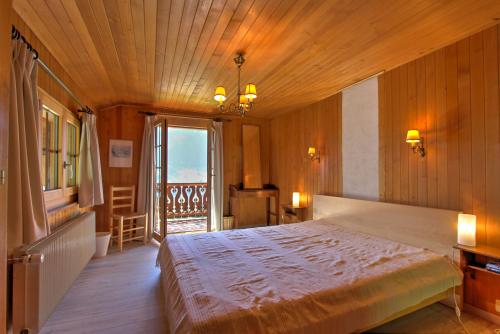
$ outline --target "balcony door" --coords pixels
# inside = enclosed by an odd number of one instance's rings
[[[155,180],[154,237],[158,240],[162,240],[167,234],[205,232],[211,230],[210,212],[211,180],[209,170],[211,155],[209,154],[211,145],[209,121],[205,120],[173,117],[158,119],[154,126]]]

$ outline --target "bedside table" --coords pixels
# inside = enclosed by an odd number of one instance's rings
[[[472,247],[457,245],[453,248],[460,250],[460,266],[464,274],[464,308],[468,311],[484,317],[493,322],[500,324],[500,274],[486,270],[485,266],[488,261],[500,261],[500,249],[491,247],[482,246]]]
[[[291,205],[282,205],[281,207],[282,215],[281,213],[282,222],[283,224],[287,224],[301,222],[306,220],[307,211],[308,207],[303,206],[297,207],[295,207]]]

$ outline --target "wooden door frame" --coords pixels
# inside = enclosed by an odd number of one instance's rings
[[[10,86],[11,43],[10,35],[11,29],[12,0],[0,1],[0,48],[1,52],[0,57],[0,172],[5,171],[5,177],[7,177],[8,157],[9,110]],[[7,261],[8,252],[7,243],[7,179],[2,183],[0,179],[0,278],[0,334],[6,333],[8,324],[7,287],[8,278]]]
[[[163,190],[163,195],[160,200],[160,205],[162,208],[160,211],[161,218],[160,229],[160,233],[155,233],[154,228],[152,234],[154,239],[160,242],[165,238],[166,234],[165,226],[164,221],[165,216],[166,200],[165,192],[166,184],[165,182],[167,173],[166,155],[167,141],[167,134],[168,124],[166,119],[162,118],[156,118],[153,122],[153,146],[155,143],[155,136],[156,134],[155,129],[157,126],[161,126],[162,132],[162,137],[161,141],[162,149],[161,155],[162,165],[161,187]],[[154,215],[152,219],[155,219]]]

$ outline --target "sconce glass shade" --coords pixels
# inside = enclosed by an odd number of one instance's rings
[[[256,88],[255,84],[251,83],[245,86],[245,96],[250,102],[254,99],[257,98],[256,89]]]
[[[308,155],[313,156],[316,154],[316,148],[314,147],[309,147],[308,150]]]
[[[292,206],[295,207],[300,207],[300,192],[293,192],[292,195]]]
[[[225,88],[222,86],[217,86],[215,90],[214,99],[215,101],[220,102],[220,103],[225,101],[226,99],[226,95]]]
[[[477,246],[476,245],[476,216],[469,214],[459,214],[458,219],[458,238],[457,242],[462,245],[473,247]]]
[[[407,135],[406,142],[409,143],[419,143],[421,140],[420,133],[419,135],[419,130],[408,130]]]

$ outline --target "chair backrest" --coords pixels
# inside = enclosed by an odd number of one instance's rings
[[[110,215],[117,213],[119,213],[115,211],[119,211],[123,213],[128,212],[134,212],[135,208],[135,185],[126,187],[120,186],[111,186],[110,188],[109,197]]]

